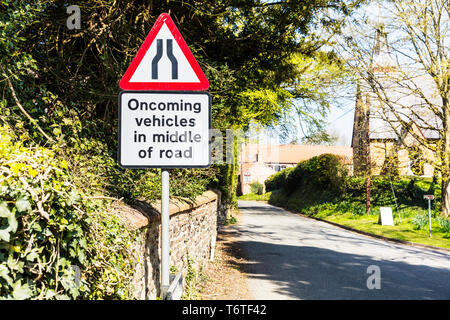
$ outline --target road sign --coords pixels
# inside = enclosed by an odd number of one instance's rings
[[[200,91],[208,89],[209,85],[208,81],[189,48],[172,20],[168,14],[162,13],[159,17],[152,28],[120,82],[120,87],[125,90],[162,90],[167,91],[181,90],[185,91],[187,90]]]
[[[119,164],[124,167],[131,168],[149,168],[153,167],[166,168],[176,168],[209,167],[211,160],[209,128],[210,130],[210,114],[211,96],[205,92],[156,92],[134,91],[123,91],[119,97]]]
[[[424,195],[424,199],[429,200],[434,200],[434,195]]]
[[[169,225],[170,221],[169,208],[169,191],[170,185],[168,168],[208,167],[211,163],[210,140],[211,96],[205,92],[194,92],[208,89],[209,83],[174,23],[168,14],[163,13],[158,18],[120,82],[120,87],[124,90],[135,90],[121,92],[119,96],[119,163],[122,167],[133,168],[162,168],[161,177],[161,287],[163,299],[170,298],[170,252]]]
[[[392,226],[394,225],[392,212],[392,208],[390,207],[380,207],[380,213],[378,223],[382,225],[388,225]]]

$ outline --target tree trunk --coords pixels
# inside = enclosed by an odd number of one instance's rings
[[[370,215],[370,200],[371,186],[371,182],[370,173],[366,178],[366,214],[369,215]]]
[[[442,182],[441,187],[441,214],[448,218],[450,211],[450,110],[449,101],[447,98],[443,98],[443,114],[444,112],[443,122],[442,147],[441,151],[442,153],[441,158],[442,162],[441,167]]]
[[[366,99],[365,109],[366,123],[366,176],[366,214],[368,215],[370,214],[371,206],[370,200],[371,192],[371,168],[370,145],[370,117],[369,100],[367,96]]]
[[[450,181],[448,177],[445,178],[445,180],[443,176],[442,180],[442,184],[441,207],[441,214],[445,216],[446,217],[448,217],[450,212]]]

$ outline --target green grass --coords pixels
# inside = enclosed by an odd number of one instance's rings
[[[428,223],[422,230],[415,230],[413,224],[411,223],[412,217],[403,217],[401,222],[396,215],[394,221],[395,226],[383,226],[378,224],[378,215],[367,215],[359,216],[356,218],[350,213],[346,213],[344,214],[331,214],[323,219],[359,230],[390,238],[402,240],[416,243],[429,245],[446,248],[450,248],[450,234],[441,231],[441,228],[434,218],[432,221],[432,236],[430,239],[428,232]]]
[[[224,224],[225,226],[237,223],[237,219],[233,216],[231,214],[230,218],[227,219]]]
[[[437,219],[439,215],[437,208],[439,208],[439,202],[434,203],[432,214],[432,237],[428,237],[428,222],[420,229],[416,229],[413,220],[417,214],[427,214],[427,203],[423,198],[423,194],[429,193],[432,186],[432,179],[418,179],[413,181],[409,178],[403,177],[393,182],[395,193],[396,206],[390,183],[382,177],[378,177],[373,181],[371,202],[372,206],[370,215],[365,214],[365,199],[364,184],[360,179],[350,178],[346,190],[341,194],[336,194],[326,190],[314,190],[313,186],[305,190],[299,190],[289,193],[282,189],[273,191],[270,195],[266,194],[258,197],[263,199],[268,198],[269,203],[289,210],[336,223],[359,230],[390,238],[439,247],[450,248],[450,232],[439,224]],[[383,226],[378,224],[379,206],[391,206],[394,217],[394,226]],[[435,190],[436,195],[440,194],[440,190]]]
[[[271,192],[270,192],[260,195],[252,193],[251,193],[244,195],[238,197],[238,200],[258,201],[268,201],[271,195]]]

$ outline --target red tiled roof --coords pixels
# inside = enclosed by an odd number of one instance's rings
[[[345,163],[352,163],[353,152],[351,147],[343,146],[331,146],[309,145],[272,145],[250,144],[244,144],[242,147],[241,162],[255,162],[254,154],[258,154],[258,160],[265,163],[276,163],[295,164],[300,162],[322,154],[333,154],[343,156]]]

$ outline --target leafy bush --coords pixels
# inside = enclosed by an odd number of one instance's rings
[[[267,192],[283,188],[285,186],[287,177],[291,172],[295,168],[291,167],[282,170],[268,177],[265,182],[266,189],[266,193]]]
[[[288,175],[286,179],[285,189],[291,192],[300,189],[312,188],[316,190],[329,190],[339,192],[343,190],[345,186],[345,181],[347,174],[345,167],[343,166],[339,157],[331,154],[324,154],[305,161],[300,162]]]
[[[350,211],[353,216],[361,216],[365,214],[366,212],[366,207],[361,205],[355,205],[352,210],[353,211]]]
[[[262,195],[264,190],[263,191],[264,187],[261,183],[257,182],[253,182],[250,184],[251,192],[258,195]]]
[[[442,229],[442,231],[446,233],[450,233],[450,219],[448,219],[444,217],[438,217],[437,220],[439,224]]]
[[[414,229],[419,230],[423,229],[428,223],[428,215],[426,214],[418,214],[412,219],[411,223],[412,222]]]
[[[133,267],[133,253],[129,247],[136,235],[127,230],[118,219],[105,213],[105,206],[101,201],[91,199],[78,189],[74,184],[66,162],[57,157],[55,151],[38,146],[25,147],[23,139],[16,141],[12,138],[10,127],[0,127],[0,296],[5,298],[22,299],[128,298]],[[76,267],[80,269],[81,279],[75,279]]]

